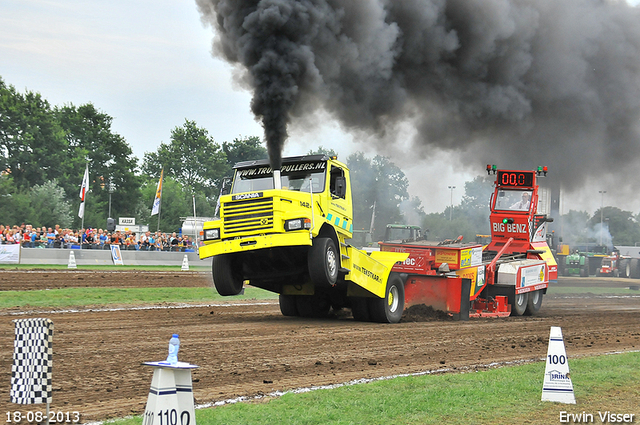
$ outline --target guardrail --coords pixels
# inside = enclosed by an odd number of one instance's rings
[[[55,248],[40,249],[36,248],[23,248],[18,245],[0,245],[5,251],[7,257],[0,256],[0,263],[5,264],[59,265],[68,265],[70,252],[73,251],[77,265],[114,265],[111,250],[91,249],[77,249]],[[190,266],[211,266],[211,258],[200,260],[196,252],[145,251],[121,250],[121,255],[124,265],[162,265],[181,266],[186,254]],[[9,250],[18,252],[9,253]]]

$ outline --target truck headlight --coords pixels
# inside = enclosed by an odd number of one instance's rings
[[[298,218],[296,219],[286,220],[284,226],[285,230],[288,231],[307,229],[311,229],[311,220],[308,218]]]
[[[206,240],[211,240],[220,239],[220,229],[218,228],[214,228],[212,229],[205,229],[204,232],[203,239]]]

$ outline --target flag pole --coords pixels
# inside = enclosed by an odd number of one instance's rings
[[[83,179],[80,192],[81,204],[80,208],[80,212],[82,212],[81,219],[81,229],[84,229],[85,204],[86,196],[89,189],[88,167],[88,163],[87,161],[84,176],[83,174]]]
[[[159,231],[160,227],[161,206],[162,202],[162,193],[164,184],[163,183],[163,172],[164,166],[161,171],[161,178],[160,195],[158,209],[158,217],[157,232]]]
[[[196,207],[195,194],[196,193],[192,192],[193,207],[193,211],[194,221],[193,219],[194,224],[195,244],[195,252],[199,252],[198,245],[198,233],[196,217]]]

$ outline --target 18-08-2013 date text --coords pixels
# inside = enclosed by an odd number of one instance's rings
[[[61,423],[76,423],[80,422],[80,413],[76,411],[52,411],[48,412],[36,411],[29,411],[25,412],[19,411],[6,411],[6,423],[40,423],[48,420],[48,424]]]

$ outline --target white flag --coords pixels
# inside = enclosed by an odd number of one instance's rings
[[[162,192],[163,173],[163,169],[162,168],[160,179],[158,183],[155,199],[154,200],[151,214],[152,216],[159,213],[160,208],[160,204]]]
[[[86,193],[88,190],[89,182],[88,165],[87,163],[86,167],[79,196],[81,198],[81,202],[78,215],[82,219],[84,215],[84,205]]]

